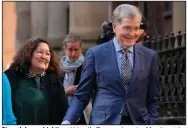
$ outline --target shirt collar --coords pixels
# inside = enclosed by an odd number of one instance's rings
[[[122,51],[123,48],[119,43],[116,38],[115,36],[113,40],[116,52]],[[129,48],[128,49],[132,54],[133,52],[133,46]]]

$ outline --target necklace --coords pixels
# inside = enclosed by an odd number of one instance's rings
[[[46,72],[42,72],[41,74],[35,74],[30,71],[27,73],[27,77],[29,78],[38,77],[42,77],[46,75]]]

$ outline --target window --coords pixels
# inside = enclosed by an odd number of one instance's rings
[[[172,16],[172,2],[171,1],[168,1],[164,2],[164,16],[165,20],[171,18]]]

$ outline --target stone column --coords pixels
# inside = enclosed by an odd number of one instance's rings
[[[31,37],[40,37],[38,36],[45,38],[47,37],[48,20],[47,16],[49,15],[47,15],[48,11],[47,8],[48,2],[30,2],[31,4]]]
[[[111,21],[112,20],[113,8],[113,3],[111,2],[107,2],[108,4],[108,20]]]
[[[142,2],[138,2],[137,8],[138,6],[143,16],[146,17],[144,13],[144,1],[140,1]]]
[[[31,24],[30,6],[30,2],[16,2],[16,8],[17,22],[16,37],[16,44],[15,46],[16,52],[19,50],[22,45],[24,41],[30,38]]]
[[[173,2],[172,12],[172,16],[173,20],[172,18],[173,28],[173,32],[176,34],[178,34],[178,30],[179,31],[185,32],[186,29],[185,24],[186,18],[185,20],[186,16],[186,14],[185,10],[186,12],[185,5],[186,7],[186,2]]]
[[[68,2],[48,2],[48,31],[47,38],[53,48],[58,49],[60,49],[62,44],[61,44],[63,40],[67,33],[68,26],[67,25],[67,19],[68,15],[67,17]]]
[[[81,38],[81,39],[84,43],[83,48],[85,50],[90,47],[94,45],[96,45],[97,40],[100,33],[100,27],[104,20],[108,20],[108,2],[70,2],[70,32],[78,34]]]
[[[152,36],[158,37],[160,35],[164,35],[164,2],[159,2],[154,1],[150,2],[147,2],[147,8],[146,6],[147,11],[146,11],[147,13],[147,17],[146,15],[148,22],[148,28],[147,32],[149,36],[154,37]]]
[[[156,19],[155,23],[156,21],[156,28],[157,28],[160,35],[164,35],[165,34],[164,29],[164,2],[157,2],[156,7],[156,14],[155,12]]]
[[[2,46],[3,56],[2,55],[3,70],[6,70],[11,63],[15,54],[15,50],[16,34],[16,22],[17,24],[16,17],[16,3],[14,2],[2,2],[3,16],[2,21],[3,24],[2,25],[3,29],[2,42],[3,45],[0,46]]]

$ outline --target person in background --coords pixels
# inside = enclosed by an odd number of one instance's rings
[[[140,24],[139,35],[137,40],[136,43],[142,44],[144,40],[144,39],[146,36],[147,25],[147,21],[144,16],[143,18],[142,16],[142,20]]]
[[[133,125],[154,125],[156,121],[159,114],[159,100],[160,94],[158,62],[158,54],[154,51],[143,46],[137,43],[136,42],[139,35],[138,30],[139,30],[142,17],[140,10],[135,6],[127,4],[122,4],[117,7],[113,12],[112,21],[112,27],[115,34],[113,39],[100,45],[95,46],[89,49],[86,54],[84,60],[81,78],[77,90],[64,118],[62,124],[74,124],[79,118],[90,100],[90,94],[94,91],[92,110],[89,124],[96,125],[102,124],[106,124],[110,125],[112,124]]]
[[[65,38],[63,42],[64,52],[65,50],[65,56],[63,56],[60,60],[60,67],[65,74],[64,76],[66,77],[62,78],[62,83],[65,89],[65,93],[67,94],[68,98],[69,105],[71,103],[72,99],[73,98],[76,91],[76,89],[79,83],[81,75],[81,71],[84,59],[84,57],[82,53],[82,43],[79,37],[79,36],[76,35],[72,33],[69,33]],[[85,117],[85,119],[83,114],[80,119],[77,123],[78,124],[86,124],[86,119],[90,117]]]
[[[2,122],[3,125],[16,124],[16,119],[12,110],[12,104],[11,93],[11,89],[9,81],[5,73],[3,73],[2,76],[3,80],[2,78],[2,94],[3,92],[2,97],[3,101],[2,103],[3,107],[2,105],[3,120],[3,124]]]
[[[16,55],[13,61],[8,70],[5,71],[10,83],[12,92],[12,100],[13,112],[17,120],[17,124],[24,125],[57,125],[61,123],[61,121],[65,114],[68,107],[68,104],[65,93],[64,88],[61,87],[61,84],[58,76],[60,71],[59,64],[59,60],[50,46],[48,42],[44,39],[40,38],[38,38],[31,40],[27,40],[19,51]]]
[[[115,34],[114,34],[112,26],[112,21],[104,21],[101,26],[101,30],[100,33],[101,33],[99,37],[98,36],[97,45],[99,45],[103,43],[107,42],[113,38]]]

